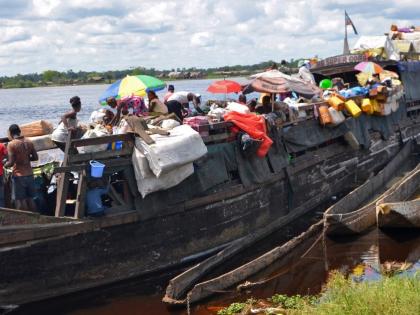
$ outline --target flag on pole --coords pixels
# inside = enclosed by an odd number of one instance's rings
[[[352,26],[353,29],[355,34],[358,35],[358,33],[352,21],[346,11],[345,12],[345,23],[346,27],[348,26]]]

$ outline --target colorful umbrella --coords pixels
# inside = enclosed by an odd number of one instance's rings
[[[320,95],[321,91],[318,87],[312,84],[305,81],[294,78],[289,79],[280,77],[274,78],[263,77],[259,77],[250,82],[250,83],[243,91],[244,94],[255,92],[266,93],[280,93],[295,92],[307,98],[312,98],[313,96]]]
[[[365,73],[374,74],[378,74],[382,72],[383,70],[383,68],[379,65],[373,62],[362,62],[358,64],[357,64],[354,69]]]
[[[234,81],[228,80],[219,80],[221,81],[216,81],[211,84],[207,89],[208,92],[215,93],[225,94],[232,93],[236,93],[241,92],[242,88],[240,84]]]
[[[118,80],[109,86],[105,92],[101,96],[99,100],[101,104],[106,104],[107,98],[112,97],[119,99],[132,96],[145,96],[147,92],[151,90],[156,91],[162,90],[166,87],[166,83],[154,77],[146,75],[138,75],[136,76],[126,76],[125,78]]]

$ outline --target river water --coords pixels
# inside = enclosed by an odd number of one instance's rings
[[[92,111],[100,107],[98,100],[100,96],[106,89],[108,85],[103,84],[99,85],[66,86],[19,89],[0,89],[0,137],[6,136],[8,126],[13,123],[21,124],[42,119],[50,121],[56,125],[64,113],[70,110],[69,99],[73,96],[78,95],[82,101],[82,110],[78,115],[80,120],[87,122]],[[201,94],[203,103],[209,99],[219,99],[223,100],[225,96],[218,94],[210,94],[206,90],[213,80],[201,79],[203,80],[178,80],[174,82],[168,82],[168,84],[175,84],[175,91],[189,91]],[[246,83],[246,78],[231,78],[240,83]],[[157,93],[161,99],[167,90],[162,90]],[[229,94],[228,97],[235,99],[238,97],[234,94]]]
[[[284,294],[318,294],[327,279],[330,271],[339,270],[347,274],[352,274],[360,280],[375,280],[381,277],[379,270],[382,263],[387,262],[409,262],[413,265],[405,272],[409,274],[420,270],[420,233],[413,231],[388,234],[373,228],[371,231],[361,236],[336,240],[315,236],[308,244],[309,251],[289,255],[286,261],[278,261],[265,270],[247,280],[254,282],[263,281],[263,284],[252,287],[245,292],[237,292],[234,287],[225,293],[216,295],[198,305],[191,305],[191,314],[204,315],[216,314],[220,308],[236,301],[244,301],[250,298],[267,298],[277,293]],[[135,315],[176,315],[187,314],[185,307],[179,308],[170,308],[161,302],[167,281],[177,273],[167,273],[146,278],[128,281],[96,290],[92,290],[26,306],[16,310],[11,314],[56,314],[79,315],[112,315],[116,314]]]

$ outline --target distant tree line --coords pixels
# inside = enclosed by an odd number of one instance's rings
[[[47,70],[41,73],[19,74],[10,77],[4,76],[0,76],[0,88],[21,88],[56,85],[76,85],[98,83],[111,83],[128,75],[137,75],[141,74],[155,76],[163,79],[172,78],[178,78],[170,74],[177,73],[190,74],[195,73],[199,73],[201,78],[221,77],[227,75],[244,75],[269,68],[274,64],[286,68],[295,68],[299,60],[295,60],[291,59],[290,61],[275,62],[271,60],[251,65],[241,65],[217,67],[204,69],[200,68],[175,68],[168,70],[158,70],[154,68],[137,67],[132,69],[107,71],[101,72],[91,71],[93,72],[81,71],[75,72],[72,70],[61,72],[53,70]],[[181,78],[193,78],[193,76],[184,76]]]

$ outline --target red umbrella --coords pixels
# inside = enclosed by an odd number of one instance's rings
[[[231,93],[235,93],[239,92],[243,89],[242,88],[240,84],[234,81],[228,80],[219,80],[221,81],[216,81],[211,84],[207,89],[208,92],[215,93],[226,94]]]

